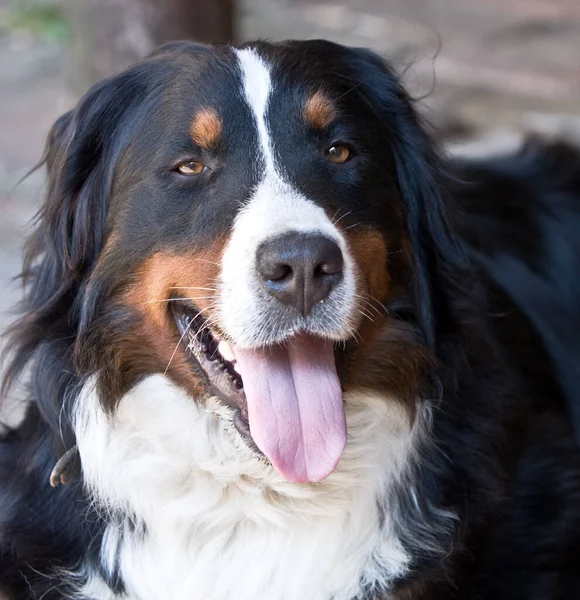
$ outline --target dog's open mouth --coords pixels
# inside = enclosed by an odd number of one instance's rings
[[[294,336],[284,343],[257,349],[244,349],[226,343],[209,329],[200,313],[188,305],[175,302],[173,308],[174,319],[192,362],[192,366],[205,381],[208,391],[219,398],[234,410],[234,425],[250,445],[254,445],[267,457],[278,472],[286,479],[293,482],[320,481],[334,470],[346,443],[346,427],[340,383],[336,369],[333,345],[331,341],[305,334]]]
[[[228,345],[218,339],[206,325],[205,320],[193,308],[181,303],[174,303],[172,307],[176,324],[183,343],[193,361],[193,366],[203,379],[209,392],[219,398],[234,410],[234,416],[233,423],[240,433],[248,442],[252,442],[248,421],[248,412],[242,377],[236,369],[237,365]]]

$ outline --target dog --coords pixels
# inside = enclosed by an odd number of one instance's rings
[[[46,195],[27,244],[22,275],[24,298],[19,317],[8,333],[4,393],[27,384],[29,404],[22,423],[3,432],[0,442],[0,586],[10,599],[160,600],[402,600],[459,599],[560,600],[580,597],[580,398],[580,284],[580,153],[567,143],[530,140],[518,154],[477,161],[446,158],[427,132],[390,65],[372,51],[321,41],[290,41],[229,47],[177,42],[165,45],[127,70],[95,85],[51,130],[44,159],[48,174]]]

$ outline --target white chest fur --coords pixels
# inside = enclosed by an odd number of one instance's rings
[[[407,466],[423,426],[421,416],[411,428],[407,412],[396,402],[361,389],[345,394],[349,439],[338,469],[322,483],[295,485],[282,480],[268,465],[257,460],[236,437],[227,421],[216,417],[219,406],[203,408],[165,378],[152,375],[123,398],[112,420],[101,411],[92,385],[87,385],[77,405],[76,433],[87,486],[111,519],[103,541],[101,555],[106,568],[119,569],[130,600],[351,600],[367,585],[387,583],[409,569],[409,558],[394,533],[392,518],[388,509],[389,493]],[[84,597],[101,600],[114,598],[95,574],[83,589]],[[142,527],[131,530],[128,519],[114,515],[133,515]]]

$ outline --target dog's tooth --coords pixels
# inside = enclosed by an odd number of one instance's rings
[[[223,358],[227,361],[232,362],[235,360],[235,356],[230,346],[227,342],[223,341],[224,340],[220,341],[218,346],[218,350]]]
[[[239,366],[237,362],[233,362],[233,367],[237,373],[241,375],[241,371]]]

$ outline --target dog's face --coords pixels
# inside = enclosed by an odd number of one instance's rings
[[[75,308],[78,319],[76,355],[82,375],[98,372],[103,401],[113,406],[123,393],[147,374],[164,372],[200,403],[216,397],[227,408],[238,434],[290,481],[318,481],[333,471],[346,442],[342,389],[353,381],[366,386],[388,385],[403,399],[416,397],[426,354],[422,344],[430,336],[429,308],[417,307],[421,332],[386,313],[390,303],[417,304],[417,294],[429,288],[426,306],[435,291],[422,257],[426,250],[438,253],[438,241],[426,238],[415,248],[425,218],[434,232],[441,205],[430,176],[423,139],[407,100],[392,75],[374,55],[324,42],[299,42],[276,45],[260,44],[237,49],[176,45],[164,49],[123,74],[100,84],[55,128],[47,160],[52,182],[45,214],[60,229],[61,257],[75,272]]]

